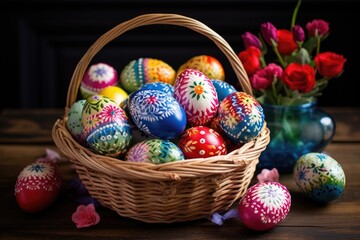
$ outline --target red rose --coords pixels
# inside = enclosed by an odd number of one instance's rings
[[[285,55],[290,55],[293,51],[297,49],[297,45],[294,40],[293,37],[293,35],[291,31],[284,29],[279,29],[278,31],[277,29],[278,45],[278,50],[280,54]]]
[[[282,80],[286,86],[287,86],[292,90],[297,90],[300,92],[306,93],[310,91],[315,85],[315,71],[313,67],[309,65],[305,64],[303,65],[299,63],[292,63],[288,65],[284,71],[282,76]]]
[[[325,77],[336,77],[343,71],[344,63],[345,63],[347,59],[342,55],[330,52],[322,52],[324,53],[319,53],[314,59],[317,68],[320,74],[321,75]]]
[[[250,46],[245,50],[239,53],[238,55],[244,67],[244,68],[248,75],[253,75],[260,67],[260,61],[261,51],[257,48],[253,46]]]

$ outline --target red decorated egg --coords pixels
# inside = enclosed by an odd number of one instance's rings
[[[253,230],[260,231],[268,230],[274,228],[281,222],[285,219],[290,210],[291,204],[291,196],[289,191],[285,186],[278,182],[259,182],[254,185],[248,189],[244,196],[241,200],[238,207],[239,213],[240,218],[244,225]]]
[[[250,141],[256,138],[260,133],[263,127],[265,119],[263,109],[259,102],[252,96],[244,92],[233,92],[225,97],[219,106],[218,113],[218,122],[220,127],[227,137],[236,143],[245,143]]]
[[[35,162],[25,167],[20,173],[17,178],[15,185],[15,192],[16,200],[18,204],[24,211],[33,213],[42,211],[51,205],[55,201],[59,194],[62,182],[62,178],[58,167],[55,163],[47,162]]]
[[[192,69],[186,69],[178,76],[175,82],[174,89],[174,96],[175,98],[185,110],[187,121],[191,126],[207,125],[215,116],[219,105],[217,93],[215,88],[212,82],[205,74],[198,70]]]
[[[81,82],[80,88],[80,92],[83,98],[86,99],[91,96],[99,93],[103,89],[109,86],[114,86],[118,84],[118,74],[115,68],[108,64],[99,62],[101,63],[92,64],[86,72]]]
[[[225,78],[224,68],[223,67],[219,60],[212,56],[208,55],[199,55],[191,58],[183,64],[180,67],[177,71],[177,76],[181,74],[185,69],[194,69],[198,70],[202,72],[208,77],[211,79],[217,79],[223,81]]]
[[[193,126],[195,127],[188,128],[181,137],[178,143],[179,148],[181,149],[186,159],[195,158],[203,158],[210,157],[218,155],[225,155],[227,152],[225,141],[220,134],[213,129],[205,126]]]

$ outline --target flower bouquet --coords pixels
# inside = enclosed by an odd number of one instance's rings
[[[290,172],[298,158],[305,153],[322,151],[331,140],[335,131],[335,123],[332,117],[316,107],[317,98],[321,95],[323,90],[328,84],[330,79],[340,77],[343,71],[346,59],[343,55],[329,51],[320,51],[321,42],[329,36],[330,30],[328,21],[320,19],[314,19],[306,24],[307,38],[304,30],[300,25],[296,25],[296,18],[301,2],[299,0],[294,10],[290,29],[277,29],[270,21],[260,25],[260,33],[256,35],[250,32],[245,32],[242,36],[245,49],[238,54],[249,77],[256,98],[263,106],[268,126],[271,132],[271,142],[260,158],[259,168],[277,168],[282,172]]]

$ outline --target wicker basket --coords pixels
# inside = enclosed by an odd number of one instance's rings
[[[115,211],[121,216],[151,223],[167,223],[188,221],[210,217],[213,213],[227,210],[244,195],[254,175],[260,154],[264,151],[270,140],[269,131],[266,124],[258,137],[254,140],[245,144],[240,148],[228,154],[214,157],[173,162],[156,165],[148,163],[129,162],[96,154],[76,142],[66,127],[67,115],[70,107],[77,99],[77,94],[82,78],[92,58],[108,43],[125,32],[140,26],[155,24],[166,24],[184,26],[205,36],[212,40],[227,57],[239,81],[244,92],[252,94],[251,86],[240,60],[225,40],[210,28],[198,21],[181,15],[173,14],[145,14],[131,19],[116,26],[101,36],[88,50],[77,65],[72,77],[68,91],[64,117],[56,121],[53,127],[52,136],[55,143],[62,153],[66,156],[75,164],[77,173],[90,194],[100,202],[100,204]]]

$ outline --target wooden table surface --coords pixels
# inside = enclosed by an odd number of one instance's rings
[[[72,195],[62,192],[55,202],[45,211],[35,214],[25,213],[17,204],[14,194],[14,186],[18,175],[25,166],[31,163],[44,154],[47,148],[58,151],[51,138],[51,130],[55,120],[63,116],[63,109],[29,109],[25,110],[7,109],[0,111],[0,180],[1,202],[0,235],[2,239],[114,239],[248,239],[360,239],[360,108],[325,108],[336,120],[336,132],[332,143],[327,146],[325,151],[340,163],[346,175],[346,184],[344,193],[336,200],[326,205],[318,205],[306,199],[300,192],[296,186],[291,175],[280,175],[280,182],[288,188],[292,197],[292,203],[290,211],[285,220],[272,230],[261,232],[255,232],[248,229],[238,219],[230,219],[221,226],[212,223],[209,219],[205,219],[182,223],[162,224],[145,223],[120,216],[111,210],[101,207],[96,208],[101,218],[99,224],[87,228],[77,229],[75,224],[71,220],[71,216],[78,205]],[[77,176],[69,163],[59,163],[65,183]]]

